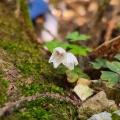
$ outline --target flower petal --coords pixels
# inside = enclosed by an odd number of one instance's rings
[[[68,52],[67,54],[66,52],[66,56],[63,62],[62,61],[63,65],[65,65],[69,70],[73,70],[74,68],[74,64],[75,66],[78,65],[78,62],[76,58],[73,54]]]
[[[61,64],[63,61],[66,55],[66,51],[62,48],[60,47],[56,47],[58,48],[55,48],[49,60],[49,63],[53,62],[54,68],[57,68],[59,64]]]
[[[66,54],[66,52],[62,47],[58,47],[53,50],[56,51],[57,51],[61,54]]]
[[[54,68],[57,68],[61,63],[62,62],[53,62]]]

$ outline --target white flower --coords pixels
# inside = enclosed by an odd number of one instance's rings
[[[59,64],[60,66],[61,63],[65,66],[70,70],[73,70],[74,68],[74,66],[78,65],[78,62],[76,58],[73,54],[68,52],[68,53],[62,48],[60,47],[56,47],[58,48],[55,48],[49,60],[49,63],[53,62],[54,68],[57,68]]]
[[[66,55],[66,51],[62,48],[60,47],[56,47],[58,48],[55,48],[49,60],[49,63],[53,62],[54,68],[57,68],[59,64],[60,65],[62,63]]]
[[[76,58],[73,54],[68,52],[67,54],[66,52],[66,57],[64,58],[63,65],[65,65],[69,70],[73,70],[74,68],[74,66],[78,65],[78,62]]]

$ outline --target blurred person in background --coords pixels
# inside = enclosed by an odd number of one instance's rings
[[[38,38],[38,42],[39,42],[41,43],[40,37],[41,39],[42,37],[43,42],[48,42],[54,40],[56,38],[58,31],[58,22],[55,16],[52,14],[50,6],[48,2],[44,0],[28,0],[29,9],[30,17],[32,21],[35,28],[35,30],[37,34]]]

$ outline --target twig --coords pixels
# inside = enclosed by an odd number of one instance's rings
[[[114,38],[107,42],[106,42],[99,46],[95,49],[94,50],[95,53],[97,51],[103,47],[107,46],[107,44],[109,44],[118,40],[119,38],[120,40],[120,36],[118,36]]]
[[[69,103],[72,103],[74,105],[79,105],[82,103],[78,102],[77,102],[73,100],[68,97],[64,97],[58,94],[53,94],[49,93],[41,94],[37,93],[37,94],[32,96],[26,97],[24,97],[24,96],[20,98],[20,99],[15,102],[11,102],[7,103],[6,104],[3,108],[0,108],[0,116],[3,116],[5,112],[10,111],[13,107],[17,106],[15,107],[19,107],[20,104],[26,101],[33,101],[40,97],[45,98],[49,98],[56,99],[56,98],[60,100],[61,101],[65,101]]]
[[[95,49],[94,50],[90,56],[92,59],[99,57],[102,58],[109,60],[112,60],[113,59],[115,55],[120,53],[120,36],[119,36],[115,38],[107,42],[106,42],[99,46]]]

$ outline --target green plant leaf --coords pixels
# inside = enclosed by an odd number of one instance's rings
[[[95,69],[100,69],[102,67],[106,67],[106,60],[102,59],[103,58],[98,58],[94,60],[97,62],[90,62],[93,66]]]
[[[79,35],[80,34],[76,31],[66,36],[67,39],[72,39],[76,40]]]
[[[120,72],[120,62],[115,61],[111,62],[119,69]]]
[[[78,51],[79,53],[79,48],[73,48],[68,51],[74,54],[74,55],[78,55],[79,54]]]
[[[103,80],[107,80],[108,82],[107,86],[110,87],[114,86],[116,83],[117,85],[117,83],[119,80],[120,79],[118,74],[113,72],[107,71],[102,71],[101,79]]]
[[[65,74],[65,73],[67,69],[66,67],[61,64],[61,65],[58,66],[57,71],[58,74]]]
[[[85,56],[87,56],[87,51],[82,47],[80,47],[78,51],[78,54]]]
[[[81,40],[85,41],[91,37],[84,34],[79,34],[79,35],[77,39],[77,40]],[[71,39],[71,41],[72,41],[72,40]]]
[[[106,64],[108,68],[112,71],[116,72],[116,73],[120,74],[120,70],[118,64],[120,64],[120,63],[114,62],[108,62],[107,60]]]
[[[87,50],[85,51],[92,52],[92,49],[87,47],[85,49]]]
[[[53,52],[53,49],[59,46],[60,46],[61,42],[58,40],[53,40],[55,41],[47,42],[45,44],[46,48],[47,47],[50,52]]]
[[[102,66],[98,63],[94,62],[90,62],[90,64],[92,64],[95,69],[100,69],[101,67]]]
[[[59,46],[66,50],[66,48],[68,48],[70,44],[68,42],[65,42]]]
[[[74,70],[71,70],[74,72],[78,74],[82,72],[82,69],[80,67],[76,66],[75,65]]]
[[[89,48],[81,46],[80,48],[78,45],[73,44],[69,44],[68,48],[72,48],[68,51],[76,55],[80,55],[87,56],[87,50],[89,52],[93,51]]]
[[[80,67],[76,66],[75,67],[73,71],[73,72],[78,74],[79,77],[83,78],[90,79],[90,77],[88,75],[84,73]]]
[[[76,31],[72,33],[66,36],[67,39],[70,39],[70,41],[76,41],[81,40],[85,41],[91,37],[84,34],[80,34]]]
[[[90,77],[86,74],[82,72],[77,75],[82,78],[90,79]]]
[[[113,58],[118,58],[116,59],[120,60],[120,54],[118,54]]]
[[[75,48],[75,49],[79,48],[78,45],[73,44],[69,44],[69,46],[67,47],[71,48]]]
[[[80,48],[79,47],[73,48],[68,51],[76,55],[80,55],[87,56],[87,53],[85,49],[81,47]]]

